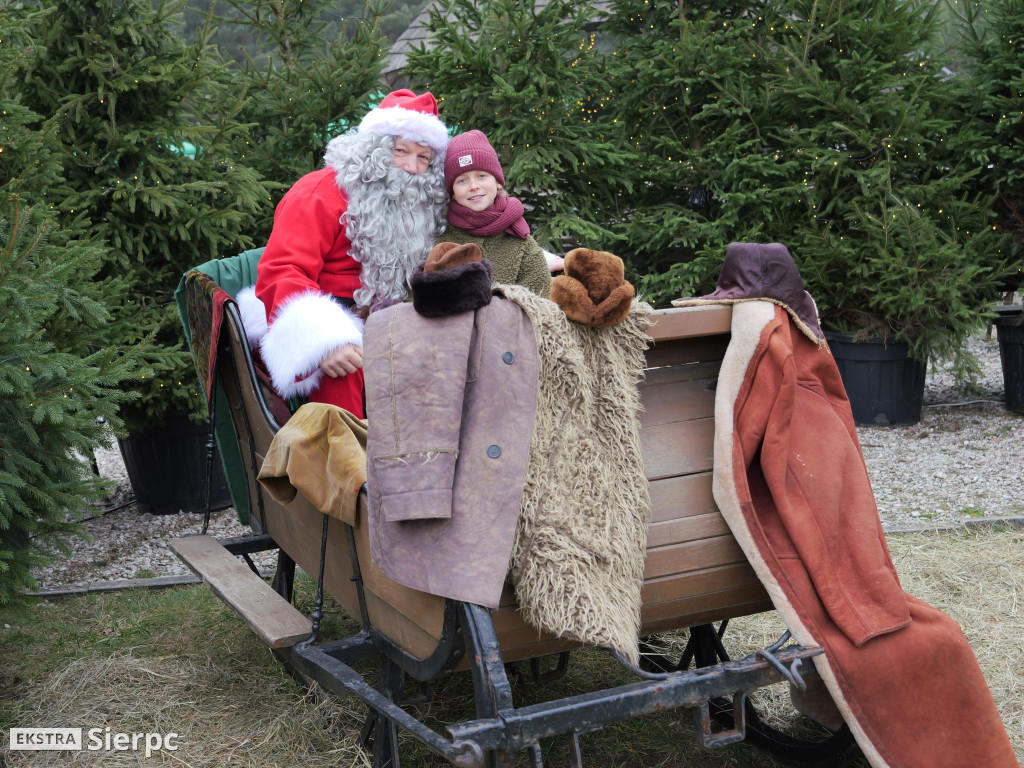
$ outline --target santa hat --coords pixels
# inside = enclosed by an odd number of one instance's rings
[[[358,133],[371,132],[396,136],[404,140],[415,142],[429,146],[443,161],[448,143],[448,130],[439,118],[436,98],[428,91],[418,95],[406,88],[389,93],[382,101],[378,107],[372,110],[363,118],[358,127]]]

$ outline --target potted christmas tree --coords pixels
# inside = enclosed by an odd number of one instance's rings
[[[615,116],[647,155],[668,171],[648,174],[634,183],[675,227],[660,243],[691,250],[692,258],[640,280],[655,295],[667,284],[682,296],[703,293],[714,283],[729,240],[785,243],[796,259],[807,288],[817,302],[823,327],[831,332],[838,359],[846,346],[870,357],[876,344],[899,370],[894,375],[878,373],[889,361],[867,362],[864,377],[840,362],[858,422],[894,424],[918,420],[927,359],[948,358],[965,375],[972,365],[965,340],[980,325],[1006,271],[991,225],[989,206],[967,184],[976,167],[970,156],[976,136],[963,125],[962,93],[953,74],[925,49],[936,28],[936,6],[921,2],[896,3],[868,0],[822,5],[809,0],[788,0],[748,11],[747,6],[698,3],[660,11],[673,17],[653,20],[646,4],[621,0],[613,4],[624,68],[618,78],[624,109]],[[684,63],[669,90],[644,73],[644,59]],[[648,249],[636,224],[645,213],[639,207],[626,232],[628,252]],[[858,392],[860,384],[911,384],[909,393]],[[688,194],[674,197],[665,173],[671,172]],[[699,60],[686,59],[694,51],[702,52]],[[708,195],[692,197],[702,185]]]
[[[864,0],[823,7],[801,0],[779,4],[772,73],[766,82],[774,98],[779,151],[797,161],[804,177],[796,179],[804,214],[791,233],[778,232],[796,256],[809,291],[818,301],[823,327],[845,335],[832,344],[858,422],[887,424],[918,421],[927,359],[947,359],[963,375],[973,363],[965,345],[970,334],[984,324],[985,309],[997,292],[1006,265],[997,250],[987,202],[973,195],[968,181],[976,169],[969,154],[975,137],[963,120],[962,95],[957,76],[927,48],[937,32],[938,6],[924,2],[892,3]],[[843,350],[853,350],[861,360],[843,360]],[[907,362],[884,360],[905,351]],[[869,346],[884,349],[874,361]]]
[[[172,294],[182,274],[193,265],[247,248],[256,213],[269,202],[257,173],[239,163],[232,150],[246,130],[233,113],[237,107],[226,69],[203,40],[189,46],[174,36],[168,23],[172,15],[165,4],[138,0],[100,0],[90,3],[56,0],[34,35],[40,43],[27,58],[21,84],[28,105],[47,119],[45,127],[57,137],[65,182],[49,191],[49,202],[67,228],[106,247],[107,258],[97,277],[121,285],[128,301],[112,307],[106,337],[113,343],[142,347],[151,374],[137,377],[127,386],[134,397],[121,411],[128,434],[121,444],[136,495],[141,507],[159,512],[202,507],[205,493],[205,426],[189,421],[203,416],[204,408],[193,366],[184,344]],[[225,484],[217,483],[218,502],[229,503]],[[133,439],[139,438],[145,447],[132,451]]]
[[[982,139],[975,152],[980,173],[971,181],[981,194],[991,195],[995,215],[994,230],[1003,238],[998,248],[1007,254],[1011,269],[1002,286],[1003,302],[994,306],[996,327],[1003,372],[1006,405],[1011,410],[1024,411],[1024,314],[1019,303],[1014,302],[1015,292],[1019,291],[1024,273],[1024,122],[1020,118],[1024,105],[1020,84],[1024,78],[1024,62],[1020,55],[1020,42],[1024,37],[1024,0],[991,0],[985,3],[983,15],[978,6],[970,2],[951,7],[958,9],[965,68],[970,88],[966,110]]]
[[[59,184],[62,172],[53,133],[40,129],[42,118],[24,107],[16,72],[33,44],[32,27],[42,12],[35,6],[0,4],[0,26],[4,31],[4,45],[0,47],[0,100],[3,104],[3,151],[0,169],[0,307],[0,435],[0,606],[8,605],[36,586],[33,571],[67,550],[70,538],[85,533],[76,520],[95,511],[93,506],[109,492],[109,485],[94,473],[85,458],[95,446],[110,444],[109,426],[117,421],[118,403],[125,397],[117,386],[136,367],[129,350],[104,345],[103,328],[107,315],[100,300],[110,287],[90,280],[101,264],[102,250],[61,230],[45,200],[44,192]]]

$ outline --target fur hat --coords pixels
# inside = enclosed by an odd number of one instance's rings
[[[496,152],[485,134],[478,130],[471,130],[453,137],[450,141],[444,168],[447,190],[449,194],[453,194],[453,185],[456,178],[464,173],[475,170],[485,171],[495,177],[501,186],[505,186],[505,178]]]
[[[482,260],[482,250],[474,243],[457,244],[452,242],[440,242],[432,249],[424,263],[424,273],[428,274],[439,270],[452,269],[471,262],[478,262]]]
[[[748,301],[769,301],[785,308],[800,330],[821,348],[827,345],[820,327],[815,302],[806,291],[794,259],[786,247],[779,243],[757,243],[733,242],[728,245],[716,288],[712,293],[699,297],[675,299],[671,302],[673,306],[697,306],[711,304],[732,304]]]
[[[376,108],[372,110],[363,118],[358,127],[358,133],[372,132],[396,136],[404,140],[416,142],[431,147],[438,156],[444,159],[448,142],[448,130],[439,118],[437,102],[434,96],[428,91],[418,95],[407,89],[401,89],[389,93]]]
[[[474,243],[458,244],[450,242],[441,242],[434,247],[424,262],[416,267],[410,279],[413,306],[418,313],[426,317],[441,317],[475,310],[488,304],[491,300],[492,266],[490,261],[482,258],[482,250]]]
[[[568,317],[575,322],[599,328],[614,325],[625,319],[631,310],[634,291],[633,285],[624,280],[624,264],[620,258],[611,253],[576,247],[565,256],[564,274],[554,278],[551,283],[550,298],[561,307]]]

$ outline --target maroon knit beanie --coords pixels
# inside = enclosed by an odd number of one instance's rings
[[[474,170],[480,170],[492,174],[501,186],[505,185],[504,175],[496,152],[483,132],[475,129],[453,137],[448,145],[444,168],[447,191],[452,195],[454,180],[462,174]]]

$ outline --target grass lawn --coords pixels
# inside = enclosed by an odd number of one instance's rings
[[[314,695],[293,679],[259,639],[202,585],[153,590],[139,589],[66,598],[0,611],[0,765],[22,766],[97,765],[275,766],[285,768],[370,765],[356,743],[365,708],[352,697],[342,700]],[[993,530],[957,534],[907,534],[889,537],[894,559],[906,590],[946,611],[964,628],[996,699],[1019,759],[1024,760],[1024,640],[1024,530]],[[690,766],[694,768],[771,768],[778,763],[746,743],[709,751],[696,744],[691,712],[677,710],[616,723],[581,738],[584,765],[605,768],[652,768],[656,766]],[[177,733],[176,750],[156,750],[148,757],[134,751],[7,752],[7,732],[10,727],[78,727],[106,733]],[[603,652],[587,650],[574,654],[567,677],[539,688],[524,676],[510,675],[517,705],[630,680]],[[467,673],[438,681],[430,701],[415,708],[415,714],[443,733],[443,723],[472,717],[472,687]],[[782,630],[774,613],[731,622],[726,641],[735,656],[773,641]],[[447,766],[410,738],[402,739],[404,766]],[[568,738],[543,743],[545,766],[570,765]],[[758,704],[769,716],[784,711],[785,687],[776,686],[758,695]],[[347,617],[332,609],[324,626],[327,636],[343,636],[355,627]],[[299,607],[311,607],[312,582],[300,576],[297,585]],[[525,752],[518,764],[529,765]]]

